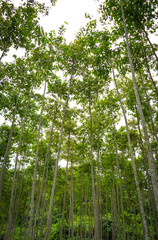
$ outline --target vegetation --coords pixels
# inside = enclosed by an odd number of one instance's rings
[[[61,26],[57,34],[53,31],[46,33],[39,23],[39,14],[49,14],[49,10],[44,4],[34,1],[20,2],[19,7],[15,7],[11,0],[1,0],[0,48],[1,52],[0,61],[0,112],[3,119],[0,126],[0,239],[9,240],[31,240],[38,239],[67,240],[92,239],[96,240],[107,239],[124,239],[154,240],[158,239],[158,137],[158,86],[157,82],[158,58],[157,54],[158,46],[150,41],[150,34],[156,34],[158,11],[158,1],[107,0],[100,2],[99,12],[101,17],[99,22],[86,14],[88,23],[80,29],[74,41],[68,44],[64,38],[65,26]],[[4,57],[9,54],[10,47],[25,49],[25,56],[20,58],[15,55],[13,62],[6,62]],[[103,27],[98,29],[98,23]],[[51,1],[53,6],[56,1]]]

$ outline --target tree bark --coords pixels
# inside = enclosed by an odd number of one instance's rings
[[[60,156],[62,140],[63,136],[63,132],[65,117],[66,112],[68,104],[70,92],[72,80],[73,80],[73,76],[71,75],[67,97],[66,103],[65,103],[63,116],[62,121],[61,131],[60,135],[60,139],[58,151],[57,158],[55,164],[54,171],[54,175],[52,189],[50,201],[48,214],[47,223],[46,227],[45,240],[48,240],[49,239],[50,231],[52,216],[53,203],[55,190],[57,174],[58,167],[58,163]]]
[[[66,172],[65,187],[64,195],[63,202],[62,218],[61,220],[60,235],[60,240],[62,240],[62,234],[63,230],[64,218],[65,209],[66,199],[67,183],[68,173],[68,169],[69,155],[70,141],[70,134],[69,132],[68,143],[68,154],[67,159]]]
[[[70,207],[71,215],[71,224],[72,222],[71,229],[71,240],[74,240],[74,221],[73,217],[74,205],[74,200],[73,185],[74,185],[73,182],[73,166],[72,157],[71,159],[71,209]]]
[[[92,126],[92,121],[91,106],[91,100],[89,95],[89,107],[90,123],[90,136],[91,152],[91,170],[92,186],[92,192],[93,200],[94,216],[95,232],[95,240],[99,240],[98,235],[98,224],[97,213],[96,198],[95,188],[94,175],[93,159],[93,141]]]
[[[148,70],[148,73],[152,83],[155,89],[155,92],[158,98],[158,90],[155,82],[152,76],[149,65],[147,59],[146,52],[146,50],[143,44],[144,56],[144,58],[147,70]]]
[[[154,196],[151,182],[151,178],[149,174],[147,161],[144,146],[143,148],[143,143],[142,136],[140,128],[138,116],[137,117],[137,121],[138,127],[140,138],[140,146],[142,153],[143,156],[145,169],[147,177],[148,182],[147,185],[148,191],[150,198],[153,214],[155,225],[155,229],[157,237],[158,239],[158,227],[157,218],[158,214],[156,210],[157,210],[155,204],[155,200]]]
[[[143,227],[144,231],[144,239],[147,240],[149,239],[148,236],[147,222],[146,221],[144,209],[141,193],[138,179],[136,166],[134,158],[133,153],[131,142],[129,131],[128,123],[127,120],[124,108],[122,102],[121,98],[117,84],[115,77],[113,66],[112,66],[113,80],[114,78],[115,85],[118,95],[122,111],[123,114],[126,127],[127,136],[128,140],[129,150],[132,162],[132,164],[134,175],[138,196],[140,211],[142,218]],[[112,65],[112,61],[111,64]]]
[[[154,55],[155,55],[155,57],[158,63],[158,57],[154,48],[154,47],[149,38],[148,35],[147,31],[143,28],[143,33],[144,31],[145,36],[147,39],[150,45]]]
[[[155,139],[157,142],[158,144],[158,139],[157,134],[155,128],[154,121],[153,123],[152,109],[150,104],[150,100],[148,96],[146,88],[144,84],[143,78],[139,70],[139,74],[141,79],[142,84],[145,94],[148,105],[149,110],[149,114],[152,127],[153,137],[154,135]]]
[[[147,149],[147,153],[149,164],[150,171],[151,175],[152,182],[155,198],[156,204],[157,210],[158,208],[158,187],[157,174],[154,159],[151,146],[149,140],[146,124],[140,100],[137,88],[137,85],[135,76],[135,72],[132,60],[130,48],[128,39],[128,35],[127,30],[125,18],[124,11],[122,3],[122,0],[120,0],[122,15],[124,26],[125,35],[127,48],[129,61],[131,70],[133,83],[134,91],[138,108],[139,113],[143,130],[146,144]],[[146,236],[148,240],[148,238],[147,234],[144,235]]]
[[[120,170],[119,164],[118,151],[117,143],[116,132],[114,120],[113,116],[113,112],[112,114],[113,127],[114,137],[115,143],[116,159],[117,171],[117,175],[119,179],[120,194],[121,204],[122,213],[123,227],[124,239],[126,239],[126,235],[125,222],[124,215],[123,200],[122,185],[121,181]],[[120,220],[118,221],[119,223],[119,238],[121,237],[120,230]],[[119,204],[119,199],[118,202]],[[120,217],[120,212],[119,215]]]
[[[133,240],[135,239],[134,232],[134,228],[133,224],[132,215],[131,205],[130,196],[129,192],[127,179],[126,172],[125,173],[126,186],[128,201],[129,209],[131,222],[132,226],[132,228]]]

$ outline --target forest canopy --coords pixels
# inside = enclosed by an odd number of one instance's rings
[[[96,20],[86,12],[87,23],[79,29],[74,40],[68,44],[64,36],[66,29],[64,22],[57,33],[53,30],[47,33],[40,23],[40,16],[49,15],[50,8],[40,1],[36,0],[20,1],[17,7],[12,0],[1,0],[0,5],[0,160],[0,240],[77,240],[81,239],[108,240],[134,239],[141,240],[158,240],[158,110],[158,45],[152,42],[152,36],[157,36],[158,13],[158,3],[154,0],[118,0],[98,0],[98,10],[100,18]],[[15,54],[12,61],[5,61],[5,56],[9,56],[11,47],[17,50],[23,49],[25,55],[21,57]],[[55,9],[56,0],[50,0],[51,7]]]

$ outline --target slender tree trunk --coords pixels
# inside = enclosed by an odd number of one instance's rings
[[[99,142],[100,138],[98,135],[98,139],[97,154],[97,165],[98,169],[97,176],[97,211],[98,227],[98,239],[102,238],[101,237],[101,221],[100,214],[101,216],[100,205],[100,199],[101,193],[100,178],[100,146]]]
[[[125,173],[126,186],[128,201],[129,209],[131,222],[132,226],[132,228],[133,240],[135,239],[134,232],[134,228],[133,224],[132,215],[131,205],[130,196],[129,192],[127,179],[126,172]]]
[[[158,57],[154,48],[154,47],[149,38],[148,35],[147,31],[143,28],[143,33],[144,31],[145,36],[149,43],[153,52],[153,54],[154,54],[157,61],[158,63]]]
[[[91,210],[91,234],[92,240],[94,236],[94,232],[93,229],[94,231],[93,220],[93,214]],[[91,208],[92,210],[93,205],[92,200],[91,203]]]
[[[94,216],[95,232],[95,240],[99,240],[98,235],[98,224],[97,213],[96,198],[95,188],[94,175],[93,159],[93,140],[92,125],[92,121],[91,106],[91,100],[89,96],[89,107],[90,123],[90,135],[91,151],[91,170],[92,186],[92,192],[93,200]]]
[[[68,240],[70,240],[71,232],[71,203],[72,205],[71,200],[71,184],[70,186],[70,196],[69,207],[70,205],[69,210],[69,221],[68,234]]]
[[[9,44],[10,38],[11,37],[9,37],[6,42],[3,49],[2,53],[0,57],[0,61],[2,61],[2,57],[3,58]]]
[[[87,203],[88,195],[87,197],[88,193],[88,191],[86,188],[85,193],[85,234],[84,238],[86,239],[87,235],[87,230],[86,226],[87,220]]]
[[[108,205],[107,198],[107,190],[106,193],[106,226],[107,236],[107,240],[109,240],[108,229],[108,208],[107,203]]]
[[[68,155],[67,159],[66,172],[66,173],[65,188],[63,202],[63,206],[62,217],[61,221],[60,236],[60,240],[62,240],[62,234],[63,230],[64,218],[65,209],[66,199],[67,183],[68,173],[68,169],[69,155],[70,141],[70,133],[69,131],[68,144]]]
[[[114,182],[114,178],[113,181],[113,185],[111,195],[111,207],[112,223],[112,238],[113,240],[117,239],[117,233],[116,235],[117,229],[117,219],[116,204],[116,198],[115,191]]]
[[[152,127],[153,136],[154,136],[157,142],[158,142],[158,139],[157,134],[155,128],[154,121],[153,123],[152,109],[150,104],[150,100],[148,96],[146,88],[144,84],[143,78],[139,70],[139,74],[141,79],[142,84],[145,94],[148,105],[150,118],[151,123]]]
[[[54,175],[52,189],[50,201],[48,214],[46,230],[45,236],[45,240],[48,240],[49,239],[50,231],[52,216],[52,212],[54,196],[56,183],[57,173],[58,167],[58,163],[60,156],[62,140],[63,136],[63,132],[65,117],[66,112],[68,104],[70,92],[72,80],[73,80],[73,76],[71,75],[69,86],[67,97],[66,103],[65,103],[63,116],[61,129],[60,138],[59,146],[58,151],[57,158],[55,164],[54,171]]]
[[[82,200],[80,210],[80,239],[82,239],[82,221],[83,207],[83,177],[82,179]]]
[[[120,214],[120,210],[119,195],[119,184],[120,186],[119,177],[119,173],[118,164],[117,166],[117,204],[118,218],[118,226],[119,224],[118,228],[119,236],[119,240],[121,240],[121,226],[120,217],[121,219]]]
[[[15,119],[18,107],[18,103],[20,95],[21,88],[22,84],[22,80],[19,88],[19,89],[17,98],[14,112],[12,123],[10,131],[7,145],[4,158],[2,167],[0,177],[0,200],[1,200],[3,185],[5,174],[7,162],[10,150],[13,133],[15,120]]]
[[[124,29],[125,33],[126,41],[127,48],[129,61],[131,70],[133,83],[134,91],[138,108],[139,113],[143,130],[144,133],[147,150],[147,154],[149,163],[149,166],[151,174],[152,183],[155,197],[157,210],[158,208],[158,187],[157,174],[153,156],[152,149],[150,143],[145,120],[139,96],[137,88],[137,85],[135,77],[135,73],[131,55],[129,43],[128,39],[128,35],[126,25],[124,11],[122,3],[122,0],[120,0],[121,8],[122,12],[122,16],[124,25]],[[145,237],[149,238],[148,237],[146,232]],[[144,230],[147,231],[147,230],[148,229]]]
[[[126,233],[125,222],[124,213],[123,200],[122,186],[121,175],[120,178],[120,189],[121,203],[122,214],[123,226],[124,240],[126,239]]]
[[[91,209],[90,206],[91,208],[90,204],[90,200],[89,201],[89,240],[91,240]],[[90,199],[90,195],[89,198]]]
[[[148,192],[150,197],[152,209],[154,218],[155,226],[156,234],[158,239],[158,226],[157,217],[158,215],[156,209],[157,211],[155,204],[155,199],[153,193],[152,185],[151,182],[151,178],[150,178],[148,169],[147,160],[145,155],[145,151],[143,146],[143,142],[140,128],[138,116],[137,115],[137,120],[139,133],[140,137],[140,146],[142,153],[143,156],[145,169],[147,177],[148,182],[147,186],[148,188]]]
[[[126,239],[126,235],[125,222],[124,215],[123,200],[122,186],[120,172],[119,164],[118,151],[117,143],[116,132],[114,121],[113,116],[113,112],[112,114],[113,125],[114,133],[115,146],[116,156],[116,161],[117,169],[117,173],[119,180],[120,192],[121,204],[122,214],[123,226],[124,240]],[[119,238],[121,237],[120,234],[120,219],[119,222]],[[119,203],[119,200],[118,201]]]
[[[37,145],[36,152],[36,156],[35,163],[34,172],[32,185],[32,189],[31,204],[31,211],[29,225],[28,236],[28,240],[32,239],[31,238],[31,231],[33,218],[34,206],[34,201],[35,189],[36,179],[36,175],[38,163],[38,159],[39,145],[40,134],[41,128],[42,118],[44,103],[45,98],[46,86],[46,80],[45,82],[44,91],[43,95],[42,104],[40,116],[38,131]]]
[[[137,237],[137,240],[139,240],[139,237],[138,228],[136,216],[135,205],[134,200],[133,202],[133,207],[135,220],[135,224]]]
[[[41,158],[40,163],[38,176],[37,187],[37,194],[36,201],[34,209],[35,211],[34,210],[33,223],[34,223],[32,228],[31,239],[34,240],[35,238],[35,233],[37,220],[39,208],[40,194],[40,186],[41,172],[41,168],[42,152],[42,126],[41,129]]]
[[[73,166],[72,157],[71,159],[71,209],[70,207],[71,215],[71,224],[72,222],[71,229],[71,240],[74,240],[74,222],[73,215],[73,211],[74,205],[73,207],[74,203],[73,188]]]
[[[75,205],[74,203],[75,209],[76,222],[75,226],[77,227],[75,227],[76,231],[76,238],[74,239],[78,240],[78,226],[77,215],[78,217],[77,208],[77,201],[75,195],[76,195],[74,190],[74,201]],[[74,184],[74,186],[75,186],[75,185]]]
[[[127,120],[126,116],[122,102],[121,98],[117,84],[115,77],[114,70],[112,66],[113,77],[115,84],[115,85],[118,95],[121,107],[125,122],[127,135],[128,140],[129,150],[132,162],[133,169],[134,173],[135,183],[136,181],[136,187],[138,195],[139,204],[141,216],[142,216],[142,220],[144,232],[144,239],[146,240],[150,239],[148,237],[148,233],[147,224],[146,222],[144,208],[141,193],[139,185],[139,183],[138,179],[136,166],[134,158],[133,153],[131,142],[129,131],[128,123]]]
[[[144,58],[147,70],[148,70],[148,73],[152,83],[155,89],[155,92],[158,98],[158,90],[155,82],[152,76],[149,65],[147,59],[146,52],[146,50],[143,44],[144,56]]]

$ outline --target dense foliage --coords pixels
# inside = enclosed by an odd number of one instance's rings
[[[158,88],[157,81],[158,59],[157,55],[158,45],[152,43],[150,39],[150,33],[156,33],[158,13],[158,1],[106,0],[101,2],[99,9],[102,28],[98,28],[98,22],[87,14],[89,22],[79,30],[74,41],[68,44],[64,38],[65,27],[61,26],[57,34],[53,31],[46,33],[39,23],[39,15],[44,14],[49,14],[45,4],[30,0],[26,3],[21,1],[19,7],[15,7],[11,0],[2,0],[0,4],[0,48],[1,52],[0,61],[0,112],[2,120],[0,127],[0,239],[8,240],[43,239],[47,240],[78,239],[93,239],[97,240],[106,239],[158,239],[158,181],[157,177],[158,165]],[[6,62],[5,58],[11,47],[25,49],[25,56],[20,58],[15,55],[13,62]],[[52,0],[52,6],[56,3]]]

